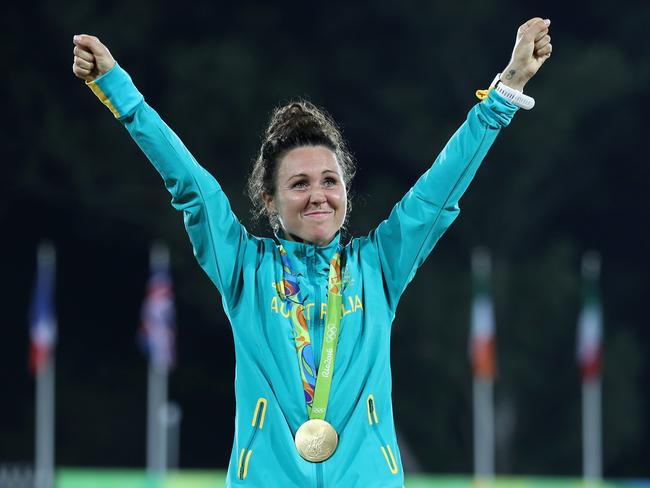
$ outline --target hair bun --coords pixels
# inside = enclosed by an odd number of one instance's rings
[[[325,146],[335,153],[340,166],[345,184],[348,189],[355,172],[353,160],[347,149],[340,131],[331,117],[323,110],[305,100],[296,100],[276,108],[271,116],[260,151],[248,181],[248,193],[253,205],[253,214],[256,218],[267,212],[262,199],[262,194],[274,195],[277,165],[285,153],[295,148],[303,146]],[[272,226],[276,231],[278,225],[277,216],[269,216]]]

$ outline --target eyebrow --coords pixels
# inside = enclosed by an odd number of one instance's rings
[[[308,177],[308,175],[304,173],[299,173],[291,176],[286,180],[287,182],[294,178],[303,177]],[[332,173],[336,175],[338,175],[338,173],[336,171],[328,169],[322,171],[321,175],[323,175],[327,173]]]

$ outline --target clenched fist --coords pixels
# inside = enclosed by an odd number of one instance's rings
[[[107,47],[102,44],[97,37],[86,35],[75,35],[73,39],[75,46],[73,50],[74,58],[72,69],[75,76],[89,82],[93,81],[113,68],[116,62],[109,51]]]
[[[509,64],[504,70],[500,77],[502,83],[515,89],[522,91],[524,86],[537,72],[543,63],[551,56],[552,50],[551,40],[549,33],[550,20],[536,17],[528,21],[518,28],[515,44]]]

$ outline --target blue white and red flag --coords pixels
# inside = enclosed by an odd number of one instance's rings
[[[175,357],[175,312],[174,299],[170,274],[168,252],[163,248],[159,247],[152,252],[151,267],[151,272],[146,296],[142,307],[141,316],[140,339],[148,356],[151,365],[161,371],[167,371],[174,365]]]
[[[43,244],[38,248],[36,278],[32,298],[29,321],[30,337],[30,346],[29,365],[33,374],[38,374],[45,368],[54,352],[57,336],[57,324],[54,306],[55,280],[55,255],[53,247],[49,244]]]
[[[601,349],[601,344],[602,328],[600,307],[596,304],[588,304],[582,311],[579,318],[578,327],[578,360],[581,369],[583,380],[586,381],[598,378],[600,375],[602,354]]]
[[[583,260],[583,281],[584,293],[583,306],[578,319],[577,342],[577,358],[581,371],[583,381],[598,379],[601,373],[602,359],[602,342],[603,328],[602,309],[599,298],[598,287],[600,268],[600,258],[598,254],[591,252],[586,254]]]

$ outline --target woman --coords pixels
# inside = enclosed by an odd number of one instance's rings
[[[227,486],[300,487],[403,487],[403,472],[395,435],[391,400],[390,329],[401,294],[444,231],[459,214],[458,202],[500,129],[508,124],[519,105],[530,109],[532,99],[520,92],[551,53],[549,21],[534,17],[519,28],[511,60],[492,90],[476,93],[481,99],[434,163],[380,225],[367,236],[342,244],[339,232],[347,217],[348,191],[355,168],[337,129],[325,114],[307,102],[295,102],[275,110],[249,181],[249,193],[258,212],[267,215],[275,231],[275,239],[251,236],[233,214],[218,182],[200,165],[145,100],[99,39],[86,35],[75,36],[73,73],[83,80],[124,125],[163,178],[173,198],[172,205],[184,214],[185,224],[199,262],[221,293],[223,306],[231,322],[235,342],[237,411],[234,442],[228,470]]]

